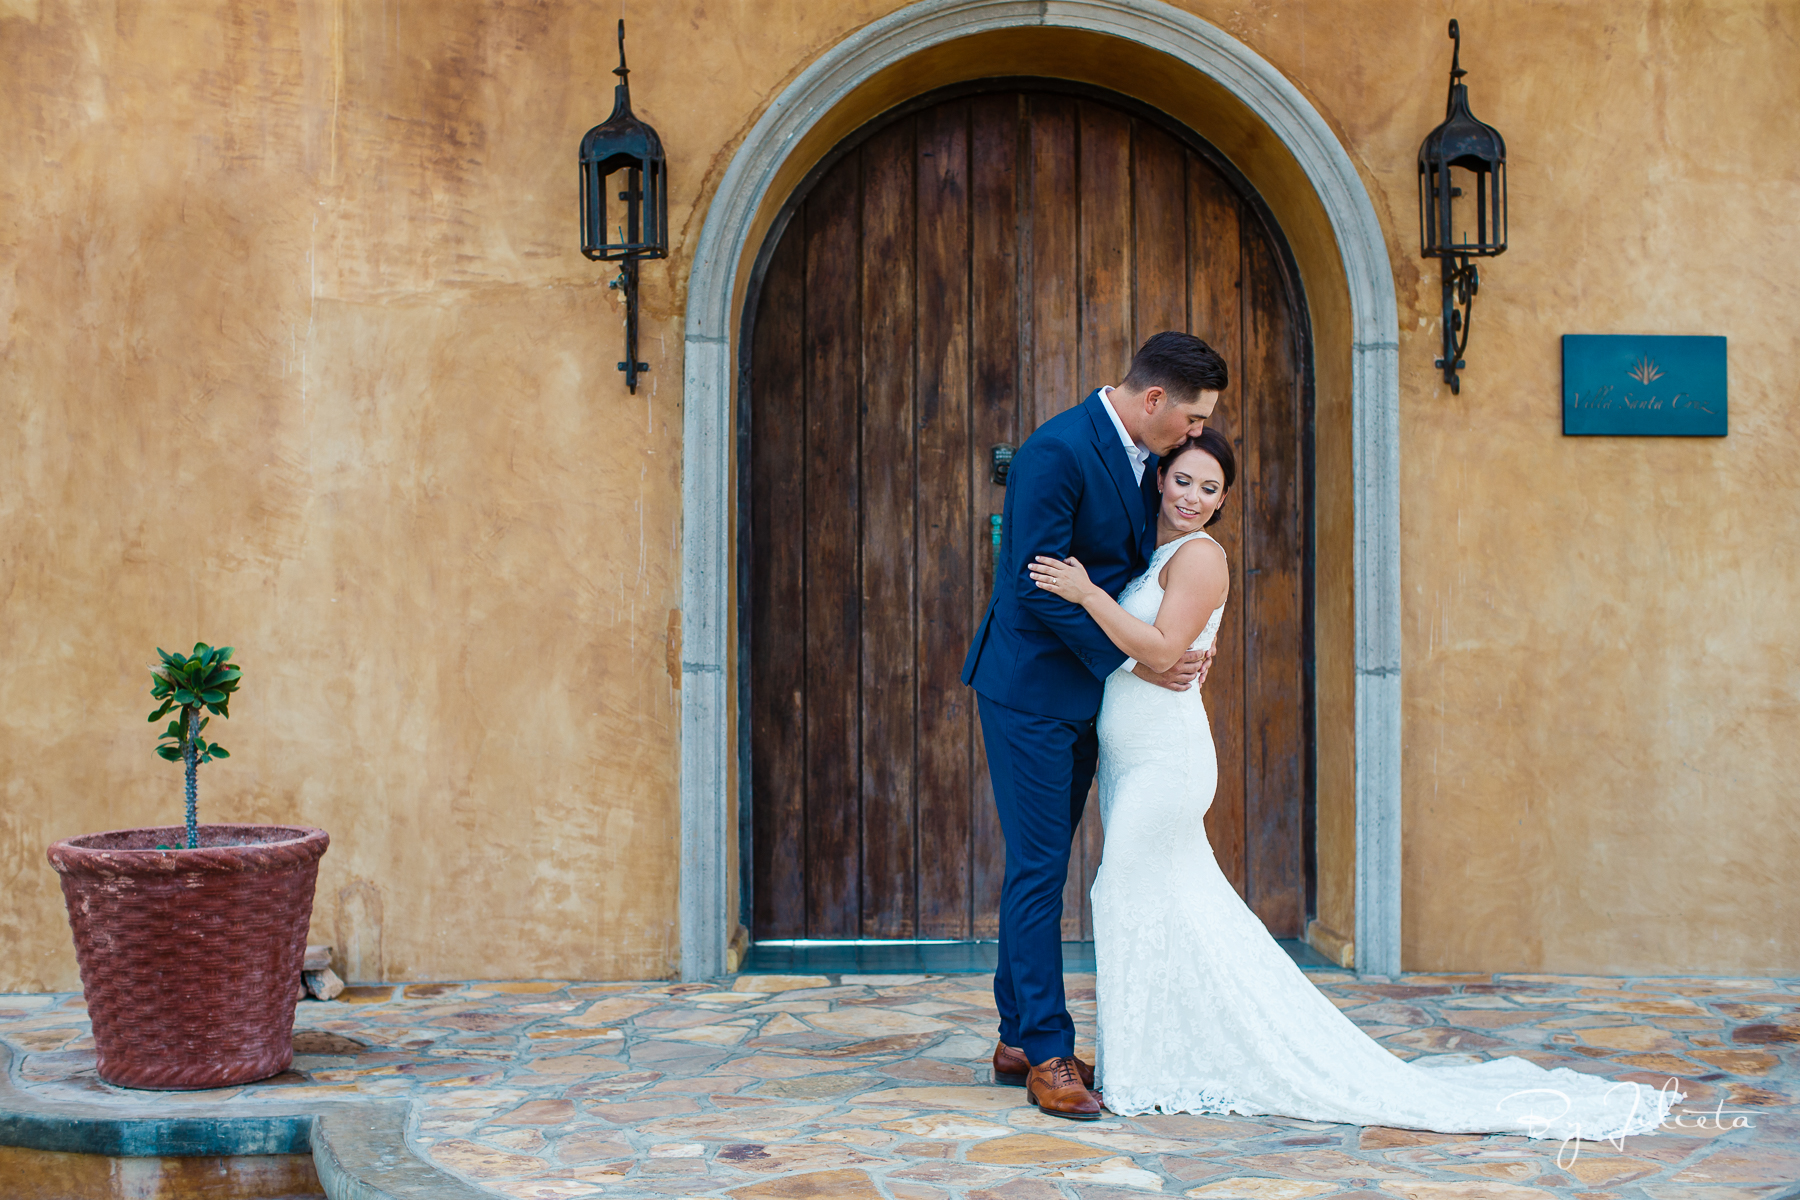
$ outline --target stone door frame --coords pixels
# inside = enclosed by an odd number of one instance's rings
[[[993,31],[1034,27],[1081,31],[1124,40],[1166,55],[1224,87],[1279,139],[1314,189],[1337,246],[1349,299],[1354,516],[1355,828],[1355,953],[1358,972],[1391,975],[1400,970],[1401,687],[1397,309],[1386,241],[1365,187],[1346,152],[1320,114],[1276,68],[1218,27],[1155,0],[922,0],[852,33],[801,72],[764,111],[732,158],[707,211],[690,275],[684,335],[680,837],[681,978],[696,979],[723,973],[730,936],[729,855],[738,835],[728,820],[734,741],[731,702],[736,569],[732,559],[735,362],[733,344],[751,240],[761,241],[757,221],[786,162],[806,133],[879,72],[934,46]]]

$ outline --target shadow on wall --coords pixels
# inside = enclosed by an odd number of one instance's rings
[[[385,981],[383,949],[383,902],[381,888],[369,879],[355,878],[336,894],[333,930],[334,945],[346,980],[353,983]]]

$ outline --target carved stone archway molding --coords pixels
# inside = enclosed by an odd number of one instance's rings
[[[690,273],[684,352],[680,816],[682,869],[679,894],[682,979],[704,978],[724,972],[728,939],[728,855],[736,833],[727,825],[731,738],[728,684],[735,582],[731,553],[735,297],[749,239],[786,159],[812,127],[878,72],[931,47],[987,32],[1032,27],[1074,30],[1121,39],[1167,55],[1227,88],[1286,147],[1316,192],[1341,256],[1351,315],[1351,410],[1354,493],[1356,966],[1359,972],[1392,975],[1400,970],[1401,681],[1397,314],[1387,246],[1369,196],[1349,157],[1321,115],[1279,71],[1243,44],[1200,18],[1155,0],[922,0],[858,30],[805,69],[764,112],[734,156],[708,209]]]

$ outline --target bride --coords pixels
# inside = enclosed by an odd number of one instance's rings
[[[1099,1056],[1096,1090],[1113,1113],[1230,1113],[1456,1132],[1503,1132],[1550,1138],[1616,1139],[1657,1129],[1678,1095],[1511,1058],[1433,1067],[1429,1058],[1403,1062],[1364,1034],[1314,987],[1240,899],[1214,860],[1202,823],[1218,782],[1215,750],[1199,688],[1173,693],[1133,676],[1129,660],[1108,678],[1098,720],[1100,802],[1105,834],[1103,860],[1091,892],[1098,974]],[[1202,528],[1217,519],[1237,472],[1228,440],[1207,428],[1161,459],[1157,549],[1146,570],[1114,600],[1091,583],[1079,560],[1038,557],[1029,569],[1038,586],[1085,608],[1118,647],[1153,669],[1167,669],[1185,650],[1211,647],[1229,591],[1226,554]]]

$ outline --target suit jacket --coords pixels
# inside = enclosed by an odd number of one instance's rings
[[[1094,583],[1115,597],[1147,564],[1154,547],[1157,489],[1155,456],[1147,463],[1142,484],[1134,479],[1130,461],[1097,389],[1081,403],[1042,424],[1017,452],[1009,468],[994,593],[964,662],[962,681],[993,701],[1022,711],[1069,720],[1091,720],[1098,712],[1105,679],[1127,659],[1081,607],[1036,587],[1026,569],[1036,555],[1080,558]]]

